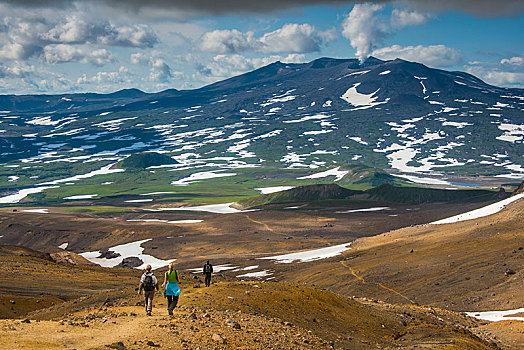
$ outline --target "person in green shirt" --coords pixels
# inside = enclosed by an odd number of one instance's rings
[[[178,285],[180,281],[178,272],[174,269],[174,262],[169,264],[169,269],[166,273],[164,277],[164,281],[162,286],[164,290],[164,294],[168,300],[168,311],[169,315],[173,316],[173,311],[177,305],[181,291]]]

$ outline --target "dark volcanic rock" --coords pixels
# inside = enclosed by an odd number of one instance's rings
[[[113,349],[124,350],[128,348],[122,343],[124,342],[116,342],[108,345],[104,345],[107,347]]]
[[[99,257],[97,258],[102,258],[111,259],[116,258],[120,256],[120,254],[113,251],[107,250],[99,252],[101,253]]]
[[[513,195],[518,195],[516,194],[524,193],[524,181],[522,181],[519,186],[513,193]]]
[[[131,268],[134,268],[139,266],[143,264],[143,261],[140,259],[136,257],[127,257],[129,258],[124,258],[122,262],[115,267]]]
[[[507,270],[506,268],[505,275],[508,276],[512,275],[516,273],[514,270],[508,268]]]

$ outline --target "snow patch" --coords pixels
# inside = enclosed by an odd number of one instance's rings
[[[94,197],[98,196],[98,194],[88,194],[86,195],[77,195],[65,197],[62,199],[73,200],[90,199]]]
[[[513,320],[524,321],[524,317],[512,316],[520,313],[524,313],[524,308],[519,308],[519,309],[500,311],[495,311],[473,312],[465,312],[468,316],[483,320],[494,322],[502,321],[507,320]]]
[[[379,102],[375,102],[379,97],[374,95],[381,89],[378,89],[374,92],[370,94],[363,94],[358,92],[357,87],[362,83],[355,83],[352,87],[347,90],[340,98],[353,105],[360,108],[358,109],[365,109],[370,108],[377,105],[387,103],[388,99],[385,101]]]
[[[253,210],[241,210],[230,207],[235,202],[229,202],[231,203],[217,204],[208,205],[194,206],[187,207],[167,208],[150,209],[147,211],[193,211],[206,212],[222,214],[227,214],[244,212],[255,211]]]
[[[283,123],[298,123],[310,120],[314,120],[330,118],[330,116],[321,114],[316,114],[318,115],[306,116],[299,119],[293,120],[283,121]]]
[[[127,200],[123,202],[128,203],[138,203],[147,202],[151,202],[154,200],[152,199],[136,199],[134,200]]]
[[[444,126],[452,126],[458,128],[456,129],[460,129],[463,128],[467,126],[470,126],[475,125],[470,123],[464,122],[456,122],[446,121],[441,124]]]
[[[361,139],[363,138],[357,137],[347,137],[350,139],[354,141],[364,145],[368,145],[369,144]]]
[[[329,169],[329,170],[314,174],[297,178],[298,179],[315,179],[322,178],[330,176],[334,176],[336,177],[335,181],[340,181],[345,175],[349,173],[349,171],[344,171],[338,170],[341,168],[339,167],[335,167],[337,168]]]
[[[144,249],[141,245],[146,242],[153,240],[151,239],[152,238],[123,244],[108,248],[108,250],[120,254],[118,257],[109,259],[98,257],[101,255],[100,251],[86,252],[79,254],[91,262],[99,265],[103,267],[114,267],[121,263],[125,258],[136,257],[143,261],[143,264],[134,268],[139,269],[144,269],[147,264],[151,265],[152,269],[158,269],[166,266],[176,259],[163,260],[147,254],[143,253]]]
[[[274,193],[282,191],[285,191],[296,187],[294,186],[277,186],[273,187],[257,188],[254,188],[254,190],[256,190],[260,192],[262,194],[267,194]]]
[[[0,197],[0,204],[8,204],[17,203],[31,194],[39,193],[47,189],[56,188],[59,186],[43,186],[45,187],[40,187],[24,189],[20,190],[15,194],[10,195],[2,197]]]
[[[103,167],[97,170],[92,171],[88,173],[74,176],[68,178],[51,181],[38,184],[39,185],[55,185],[61,183],[69,182],[73,182],[79,180],[93,177],[94,176],[101,175],[105,175],[114,173],[123,172],[126,170],[122,169],[110,169],[117,163],[113,163]]]
[[[272,275],[273,274],[266,270],[262,270],[262,271],[248,273],[235,276],[238,278],[260,278]]]
[[[425,184],[440,185],[451,185],[451,183],[447,181],[442,180],[433,178],[426,178],[408,175],[398,174],[394,175],[397,177],[404,178],[412,182],[417,183]]]
[[[304,262],[308,262],[322,259],[329,258],[336,256],[350,249],[351,242],[339,245],[333,246],[317,249],[306,251],[287,254],[268,257],[258,258],[262,260],[275,260],[275,263],[283,263]]]
[[[358,209],[343,211],[339,211],[336,213],[347,213],[364,212],[368,212],[379,211],[388,210],[391,208],[389,207],[374,207],[372,208],[368,208]]]
[[[224,271],[237,269],[239,267],[237,266],[232,266],[229,264],[225,264],[223,265],[214,265],[213,268],[213,273],[218,273]],[[201,266],[200,268],[196,268],[186,269],[189,271],[195,274],[202,273],[203,269]]]
[[[498,128],[503,131],[506,131],[503,135],[496,137],[496,139],[513,143],[520,143],[524,138],[524,125],[520,125],[503,123],[499,125],[498,124]]]
[[[158,219],[129,219],[128,222],[155,222],[173,224],[190,224],[203,222],[203,220],[189,220],[191,219],[185,220],[177,220],[173,221]]]
[[[432,222],[429,224],[445,224],[458,222],[463,221],[470,220],[487,216],[494,214],[500,211],[507,205],[524,197],[524,193],[522,193],[508,198],[503,200],[481,208],[468,212],[451,217]]]
[[[186,186],[192,184],[201,180],[211,179],[215,178],[235,176],[238,174],[234,173],[216,173],[216,171],[205,171],[207,172],[202,172],[194,173],[187,177],[176,181],[171,182],[172,185],[181,186]]]
[[[22,212],[35,213],[48,214],[48,209],[25,209],[27,210],[22,210]]]

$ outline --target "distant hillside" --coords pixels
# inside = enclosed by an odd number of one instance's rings
[[[418,63],[401,60],[383,61],[371,57],[366,60],[321,58],[308,63],[294,64],[276,62],[253,71],[193,90],[167,90],[151,95],[135,89],[122,90],[111,94],[87,94],[0,96],[0,117],[10,119],[1,126],[0,149],[4,160],[16,165],[23,160],[38,164],[50,144],[65,143],[54,151],[53,158],[79,162],[98,157],[99,152],[113,152],[123,157],[132,152],[142,152],[160,148],[174,156],[189,150],[195,155],[233,158],[251,164],[285,167],[292,165],[305,167],[320,162],[329,165],[354,160],[371,167],[383,169],[391,168],[407,172],[436,169],[442,172],[493,175],[508,173],[522,163],[522,139],[512,129],[519,125],[523,115],[521,106],[524,90],[500,88],[485,83],[470,74],[433,69]],[[442,153],[437,163],[433,157],[437,148]],[[499,158],[504,158],[504,166],[493,167]],[[414,153],[411,158],[401,155]],[[76,154],[70,159],[72,149]]]
[[[134,154],[126,158],[117,164],[118,166],[125,169],[133,170],[144,169],[153,166],[157,166],[170,164],[174,164],[178,163],[177,161],[168,156],[154,152],[144,152],[146,153]]]
[[[348,189],[335,184],[328,184],[324,185],[316,185],[302,186],[288,190],[249,198],[238,203],[244,207],[252,207],[271,204],[296,203],[301,203],[325,200],[350,199],[360,199],[384,202],[411,204],[434,203],[442,202],[455,203],[469,203],[493,201],[503,199],[510,196],[503,190],[498,191],[482,190],[453,190],[437,189],[414,187],[399,187],[388,184],[384,184],[365,191],[353,190]]]
[[[513,192],[513,195],[520,194],[520,193],[524,193],[524,181],[522,181],[518,188]]]
[[[7,194],[36,187],[45,181],[84,175],[123,159],[122,167],[133,171],[173,162],[169,157],[184,163],[184,169],[176,174],[184,178],[203,171],[207,182],[219,182],[213,171],[231,168],[238,169],[238,179],[256,169],[270,173],[280,170],[296,174],[294,180],[338,167],[338,175],[325,177],[317,183],[332,183],[361,190],[385,184],[398,185],[403,182],[385,173],[424,174],[430,177],[440,174],[491,178],[487,181],[500,181],[511,174],[524,174],[523,139],[520,131],[523,118],[524,90],[492,86],[467,73],[445,71],[398,59],[390,61],[322,58],[308,63],[294,64],[276,62],[247,73],[192,90],[167,90],[157,93],[144,93],[135,89],[122,90],[112,94],[83,94],[0,96],[0,189]],[[135,194],[135,177],[122,172],[104,175],[104,195],[92,199],[98,202],[111,195]],[[168,187],[174,174],[170,169],[157,169],[155,176],[141,176],[141,186],[151,188]],[[304,185],[312,182],[277,181],[265,184],[267,176],[258,172],[256,181],[233,194],[240,196],[251,188],[278,185]],[[98,183],[90,175],[67,187],[72,196],[87,190],[84,185]],[[41,200],[38,204],[43,206],[62,189],[47,189],[27,197]],[[161,149],[163,156],[141,155]],[[191,191],[197,187],[192,183],[185,188]],[[234,186],[248,183],[239,181]]]
[[[349,164],[341,164],[339,167],[348,173],[338,182],[343,185],[360,185],[359,187],[365,188],[374,187],[384,184],[393,184],[400,185],[405,183],[402,179],[391,175],[383,171],[383,170],[371,167],[361,164],[347,163]]]
[[[452,190],[410,187],[398,187],[385,184],[366,191],[369,199],[388,202],[415,204],[441,202],[453,202],[458,203],[479,202],[497,200],[505,198],[510,195],[503,191],[499,192],[486,190]]]
[[[362,193],[361,191],[350,190],[335,184],[326,184],[322,185],[310,185],[297,187],[289,190],[263,195],[247,199],[238,203],[245,207],[251,207],[269,204],[275,204],[299,202],[309,202],[322,200],[339,199],[345,199],[355,194]]]

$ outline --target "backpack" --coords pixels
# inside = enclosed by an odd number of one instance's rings
[[[146,274],[145,279],[144,277],[143,287],[144,291],[152,291],[156,288],[155,287],[153,280],[153,276],[150,274]]]
[[[211,270],[212,268],[210,264],[205,264],[204,269],[204,273],[211,273]]]

